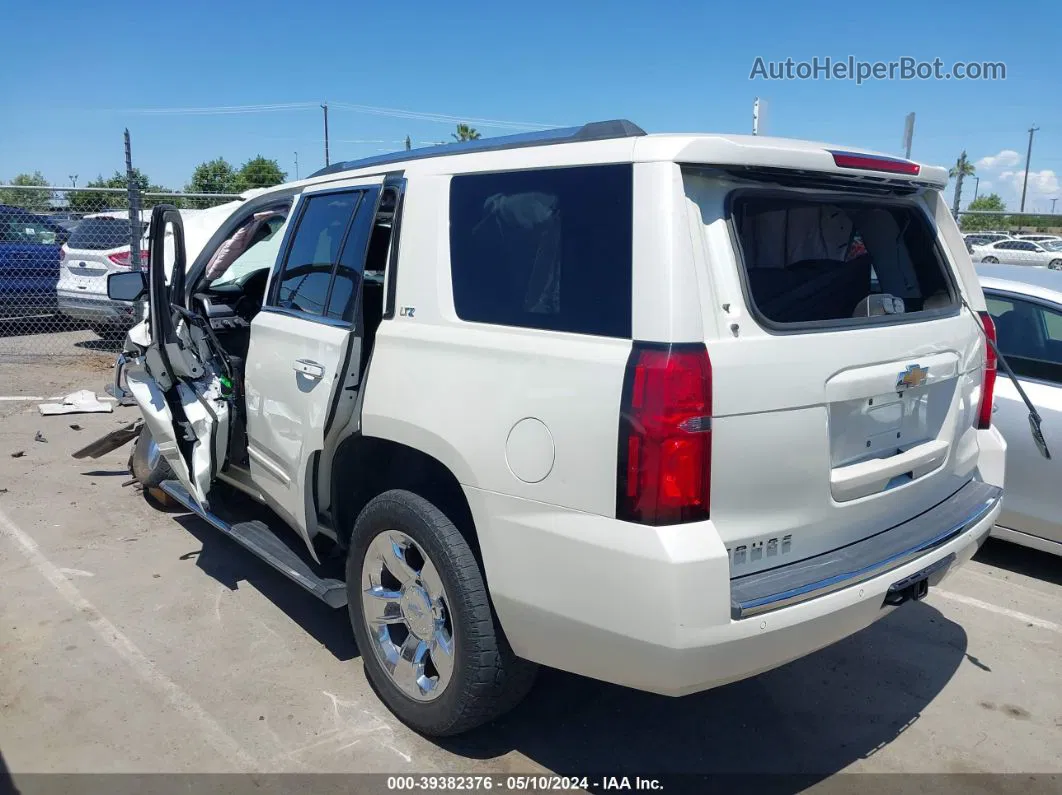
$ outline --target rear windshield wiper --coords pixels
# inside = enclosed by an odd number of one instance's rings
[[[1031,435],[1039,451],[1044,458],[1050,460],[1051,455],[1041,429],[1041,418],[1016,377],[1006,359],[1001,353],[996,343],[986,332],[979,316],[969,305],[963,297],[962,304],[974,318],[977,326],[985,340],[995,353],[997,362],[997,366],[1001,364],[1007,375],[1013,383],[1029,411],[1028,417]]]

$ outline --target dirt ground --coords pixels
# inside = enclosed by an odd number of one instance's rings
[[[746,681],[675,701],[546,670],[526,703],[496,724],[460,738],[435,743],[414,734],[390,716],[367,685],[345,611],[329,609],[195,517],[156,510],[129,486],[125,448],[94,461],[72,459],[70,452],[137,416],[136,409],[118,408],[111,414],[41,417],[35,401],[83,388],[101,391],[110,376],[110,358],[0,362],[0,749],[14,777],[50,772],[309,772],[464,773],[553,771],[564,774],[799,772],[826,784],[839,772],[1013,773],[1062,775],[1062,559],[993,541],[921,603],[908,604],[870,628],[812,656]]]

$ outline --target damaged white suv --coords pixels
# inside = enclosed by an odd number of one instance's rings
[[[995,366],[991,321],[966,248],[942,197],[947,171],[878,155],[789,140],[713,135],[648,135],[628,122],[603,122],[570,129],[444,146],[338,165],[244,201],[191,264],[184,262],[180,213],[169,207],[154,210],[150,272],[111,276],[112,299],[150,299],[150,319],[132,331],[117,377],[141,407],[146,430],[137,441],[133,470],[334,607],[347,605],[367,674],[392,712],[421,733],[451,735],[491,719],[521,700],[538,663],[657,693],[682,695],[754,675],[834,643],[914,598],[976,552],[1000,510],[1004,443],[990,425]],[[172,285],[158,265],[168,240],[175,244]],[[263,521],[244,494],[272,509]]]

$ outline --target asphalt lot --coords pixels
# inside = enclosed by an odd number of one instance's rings
[[[75,461],[69,453],[137,415],[135,409],[116,409],[113,414],[41,417],[34,402],[7,399],[20,396],[50,397],[84,387],[100,392],[108,377],[104,364],[0,363],[0,752],[15,776],[37,772],[320,772],[463,773],[555,771],[560,774],[662,772],[798,772],[823,781],[840,772],[1007,773],[1062,774],[1062,560],[995,541],[921,603],[906,605],[864,632],[802,660],[750,680],[679,700],[643,694],[553,671],[543,671],[529,700],[502,721],[462,738],[432,743],[393,720],[367,686],[345,611],[332,611],[194,517],[158,511],[127,486],[127,447],[96,461]]]

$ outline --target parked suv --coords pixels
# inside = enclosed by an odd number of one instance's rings
[[[139,309],[131,302],[110,300],[107,293],[107,278],[112,274],[148,266],[148,219],[151,211],[143,211],[138,233],[141,239],[139,261],[134,263],[130,241],[130,223],[128,210],[104,212],[85,216],[73,232],[61,253],[62,268],[55,291],[60,312],[68,317],[86,322],[100,337],[124,336],[130,327],[140,319]],[[206,235],[212,234],[238,203],[229,202],[223,205],[203,210],[184,210],[186,254],[195,253]],[[172,247],[167,254],[166,268],[172,267]]]
[[[975,273],[941,192],[947,171],[878,155],[789,140],[719,135],[648,135],[627,121],[437,147],[338,165],[244,201],[194,259],[167,284],[160,263],[168,227],[180,262],[181,220],[176,209],[154,209],[150,273],[110,276],[111,298],[150,298],[150,319],[132,330],[117,370],[144,414],[132,470],[334,607],[347,605],[366,673],[389,708],[414,729],[434,736],[458,733],[501,714],[523,698],[538,663],[653,692],[679,696],[755,675],[833,643],[916,598],[977,551],[999,511],[1004,443],[990,425],[995,362],[984,342],[993,329]],[[129,431],[93,446],[97,455],[129,438]],[[263,521],[248,504],[273,510]]]
[[[44,217],[14,206],[0,205],[0,318],[20,318],[27,321],[55,311],[55,287],[59,269],[60,248],[67,239],[68,231]]]

